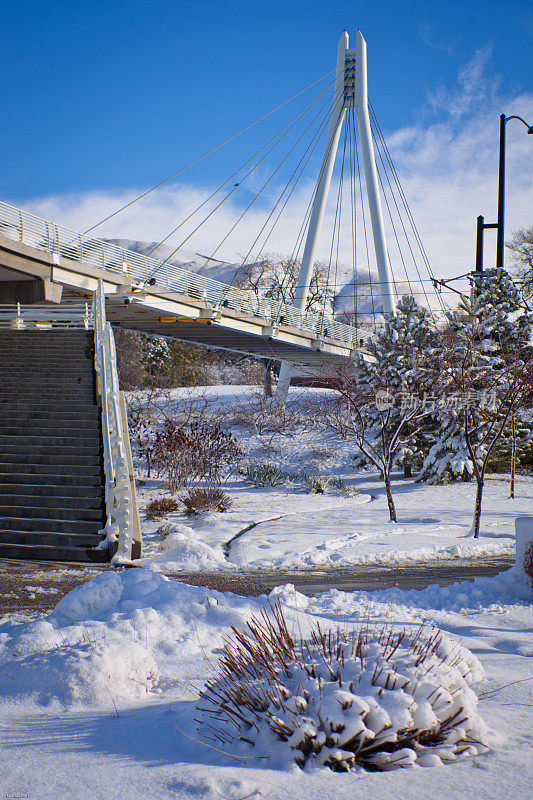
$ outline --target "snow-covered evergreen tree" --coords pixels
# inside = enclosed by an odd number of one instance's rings
[[[168,340],[163,337],[150,337],[145,341],[144,356],[144,360],[147,368],[152,375],[166,374],[169,368],[171,361],[171,352]]]
[[[416,481],[432,484],[447,483],[457,480],[469,481],[473,474],[473,464],[470,458],[464,437],[463,429],[462,412],[453,412],[448,415],[437,417],[437,424],[435,432],[435,440],[424,459],[419,473]]]
[[[531,316],[521,310],[520,294],[504,270],[489,270],[487,275],[479,278],[470,299],[463,299],[458,310],[449,315],[449,326],[443,338],[442,369],[439,382],[448,395],[458,395],[458,409],[453,411],[433,454],[440,452],[433,460],[433,475],[444,474],[443,463],[454,464],[459,453],[464,456],[463,442],[469,459],[461,458],[463,473],[470,470],[476,482],[476,498],[472,532],[475,538],[479,535],[483,489],[486,471],[496,446],[510,421],[514,426],[517,412],[531,394],[533,369],[532,349],[530,345],[531,331]],[[451,436],[454,414],[458,422],[462,421],[462,443],[459,437]],[[455,449],[454,455],[444,452],[446,443]]]
[[[497,374],[529,348],[531,335],[531,320],[528,314],[521,312],[521,300],[520,293],[506,272],[494,269],[488,270],[478,279],[472,298],[463,300],[456,311],[448,315],[449,328],[446,334],[455,338],[458,347],[457,358],[468,356],[469,361],[467,386],[462,387],[444,374],[440,376],[443,404],[435,418],[436,425],[433,435],[434,440],[425,457],[417,480],[432,483],[445,483],[457,480],[468,480],[474,476],[474,465],[465,440],[463,412],[465,405],[469,407],[475,422],[471,427],[471,444],[475,445],[478,459],[483,459],[486,452],[485,432],[492,419],[493,407],[498,391],[498,381],[494,379],[489,392],[487,374],[496,378]],[[532,429],[526,422],[519,427],[517,452],[527,454]],[[502,435],[492,448],[492,465],[499,454],[504,457],[506,435],[510,426],[510,421],[504,427]]]
[[[391,471],[400,459],[404,465],[416,457],[417,448],[416,443],[425,419],[434,413],[434,402],[430,395],[439,371],[438,335],[430,312],[418,306],[412,297],[406,296],[399,301],[396,313],[386,316],[385,326],[369,346],[370,358],[360,358],[355,371],[338,377],[333,383],[340,395],[340,400],[334,401],[326,413],[329,426],[345,436],[353,436],[366,463],[379,470],[384,482],[391,521],[397,521],[391,486]]]

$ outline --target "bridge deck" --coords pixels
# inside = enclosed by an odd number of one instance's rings
[[[291,306],[274,302],[174,266],[165,265],[164,272],[155,272],[156,283],[151,287],[144,282],[155,270],[159,262],[101,240],[90,239],[0,202],[0,283],[36,280],[44,283],[44,300],[77,300],[92,297],[99,277],[104,280],[108,320],[115,326],[266,358],[273,358],[315,368],[332,360],[345,361],[354,357],[370,336],[369,332],[339,323],[328,316],[317,314],[302,314]]]

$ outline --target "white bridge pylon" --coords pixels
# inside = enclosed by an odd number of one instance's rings
[[[349,35],[344,30],[338,44],[334,98],[324,153],[311,213],[298,281],[295,292],[293,304],[301,313],[305,313],[307,299],[315,261],[317,247],[327,201],[343,123],[347,108],[354,107],[358,127],[377,269],[382,290],[383,312],[389,313],[395,310],[392,273],[389,260],[368,106],[366,42],[360,31],[357,31],[355,49],[349,49]],[[288,362],[282,362],[277,392],[280,403],[285,401],[294,369]]]

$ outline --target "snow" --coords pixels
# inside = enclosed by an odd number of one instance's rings
[[[267,604],[267,597],[247,598],[172,582],[150,568],[100,574],[62,599],[53,613],[32,622],[5,621],[0,627],[0,713],[3,745],[0,754],[0,793],[24,793],[42,798],[168,798],[260,796],[274,798],[346,798],[364,793],[380,800],[435,797],[435,790],[460,797],[502,798],[528,794],[533,742],[528,719],[533,696],[533,676],[526,656],[533,654],[533,638],[530,627],[531,601],[512,570],[498,579],[482,579],[444,588],[433,586],[421,591],[386,590],[374,593],[329,591],[309,600],[288,585],[274,590],[270,600],[283,602],[286,618],[295,631],[305,633],[314,622],[337,625],[348,631],[361,623],[391,623],[413,628],[426,620],[438,626],[457,644],[469,648],[486,673],[472,684],[478,699],[478,711],[488,727],[489,752],[444,766],[388,772],[341,775],[322,770],[282,769],[256,757],[235,759],[198,742],[195,700],[205,681],[214,674],[223,639]],[[420,702],[418,714],[428,717],[430,711]],[[402,715],[401,706],[386,712]],[[426,765],[438,764],[437,758],[428,759]]]
[[[152,499],[169,493],[162,478],[147,478],[138,460],[138,495],[143,535],[143,559],[138,562],[142,566],[152,565],[166,573],[192,569],[309,570],[368,564],[387,566],[482,556],[512,555],[514,551],[514,518],[529,513],[533,505],[533,477],[517,475],[515,500],[510,500],[506,475],[487,475],[480,538],[475,540],[470,536],[475,492],[474,483],[428,485],[394,475],[393,488],[399,523],[390,523],[384,488],[375,472],[356,470],[353,465],[354,445],[313,430],[283,432],[273,437],[245,429],[238,424],[240,411],[250,406],[258,387],[222,386],[172,390],[174,399],[208,398],[213,412],[221,414],[246,451],[244,463],[270,462],[296,477],[292,482],[272,488],[254,488],[243,475],[233,474],[224,486],[234,503],[227,513],[196,519],[187,518],[183,512],[174,512],[158,523],[145,518],[143,510]],[[339,477],[357,494],[349,497],[338,492],[319,494],[305,492],[296,478],[304,472]],[[325,390],[309,390],[303,395],[292,389],[293,402],[319,395]],[[176,539],[167,541],[164,525],[178,525]]]
[[[0,795],[97,800],[264,798],[275,800],[337,800],[368,795],[375,800],[432,800],[436,795],[493,800],[530,795],[533,757],[530,711],[533,704],[531,585],[522,567],[529,537],[533,491],[532,477],[518,476],[515,499],[510,501],[504,476],[487,477],[480,539],[469,538],[475,487],[465,482],[441,486],[414,483],[395,476],[393,483],[399,522],[390,524],[382,484],[374,473],[354,470],[350,445],[310,431],[276,436],[270,442],[234,423],[250,461],[271,461],[292,474],[308,471],[341,477],[357,492],[353,497],[339,493],[307,494],[297,481],[271,489],[251,487],[242,474],[232,474],[225,489],[234,501],[229,512],[191,519],[179,511],[158,522],[146,520],[143,510],[150,499],[168,493],[162,480],[139,473],[145,485],[138,487],[145,551],[138,568],[102,572],[61,599],[53,613],[33,619],[12,615],[0,620]],[[487,728],[488,751],[449,764],[436,753],[419,754],[413,767],[388,772],[339,774],[323,768],[304,770],[264,754],[208,747],[198,733],[196,701],[207,680],[214,676],[225,639],[268,606],[268,601],[281,603],[292,631],[304,635],[314,624],[339,626],[345,631],[386,624],[413,630],[423,624],[435,625],[460,647],[468,649],[482,669],[470,686],[477,698],[477,712]],[[515,553],[515,519],[519,517],[517,566],[497,577],[406,592],[393,588],[370,593],[332,590],[307,598],[290,584],[276,587],[268,597],[247,598],[168,580],[165,574],[183,570],[312,569],[357,564],[405,564],[426,560]],[[215,407],[231,415],[249,396],[250,388],[223,386],[205,390]],[[429,724],[435,711],[417,696],[416,721]],[[399,721],[407,709],[399,702],[383,709]],[[412,750],[404,747],[404,764],[413,763]],[[355,711],[368,700],[349,698]],[[346,701],[348,696],[337,694],[335,703]],[[353,713],[353,731],[361,717]]]
[[[518,483],[514,502],[508,499],[508,487],[504,481],[487,479],[481,535],[477,541],[468,536],[472,522],[473,486],[464,483],[439,486],[410,483],[398,477],[394,482],[399,522],[395,524],[388,521],[387,504],[380,483],[370,472],[349,478],[361,492],[353,497],[307,494],[281,487],[258,490],[246,485],[244,480],[230,482],[226,488],[233,500],[233,507],[224,514],[190,520],[181,511],[168,514],[167,524],[181,525],[180,531],[190,542],[184,542],[182,555],[169,549],[162,553],[159,549],[163,541],[162,524],[142,519],[144,548],[143,566],[156,562],[164,571],[179,571],[181,556],[183,570],[197,561],[198,567],[234,569],[238,567],[254,570],[278,568],[287,569],[311,569],[362,564],[394,565],[420,562],[430,559],[450,560],[481,555],[492,556],[514,553],[514,519],[531,509],[533,501],[533,480]],[[139,491],[141,507],[163,490],[142,487]],[[228,556],[224,558],[222,547],[233,539]]]

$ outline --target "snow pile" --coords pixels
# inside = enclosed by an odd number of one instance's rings
[[[293,639],[280,606],[273,606],[271,613],[249,619],[246,629],[225,645],[216,677],[207,683],[201,698],[203,735],[229,746],[241,741],[253,746],[259,756],[266,753],[287,767],[293,760],[300,766],[326,766],[335,771],[368,770],[388,770],[401,767],[442,765],[484,751],[485,726],[477,714],[477,697],[469,685],[484,676],[479,659],[437,629],[424,626],[400,630],[387,626],[375,630],[368,626],[351,633],[315,625],[306,639]]]
[[[472,581],[464,581],[445,586],[433,584],[422,590],[404,590],[394,587],[372,592],[360,591],[348,592],[332,589],[309,600],[307,610],[311,614],[333,613],[357,619],[373,616],[377,605],[388,610],[397,619],[401,619],[407,606],[409,613],[419,619],[427,618],[419,612],[435,611],[469,613],[483,612],[500,613],[511,607],[530,604],[533,600],[533,590],[525,582],[515,567],[491,578],[477,578]]]
[[[248,600],[174,582],[153,571],[136,569],[104,573],[73,590],[61,600],[52,614],[33,622],[1,626],[0,631],[0,696],[35,700],[39,705],[61,708],[91,707],[111,709],[137,702],[157,699],[161,692],[181,684],[183,667],[200,674],[205,654],[221,643],[221,634],[231,624],[240,625],[252,609]]]
[[[173,523],[166,523],[157,530],[157,534],[165,537],[159,545],[158,551],[155,555],[145,559],[140,559],[137,563],[145,565],[152,565],[164,564],[165,571],[180,570],[204,570],[229,568],[221,547],[212,546],[202,541],[192,527],[186,525]]]

